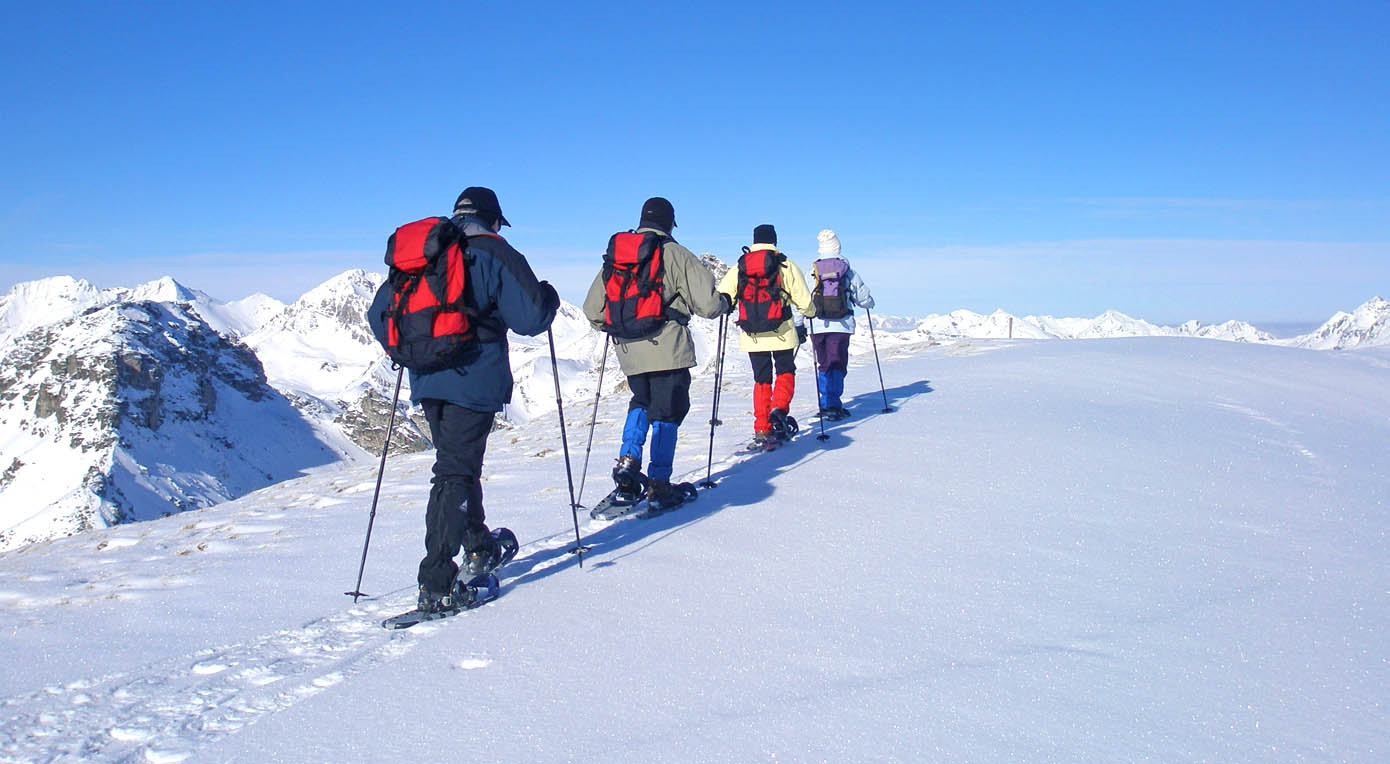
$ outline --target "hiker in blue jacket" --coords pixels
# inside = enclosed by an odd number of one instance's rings
[[[834,421],[850,416],[841,399],[847,369],[849,344],[855,329],[853,305],[872,310],[875,303],[865,283],[841,255],[840,243],[834,231],[826,229],[818,233],[818,256],[808,277],[817,313],[812,322],[812,342],[817,364],[820,417]]]
[[[418,565],[419,609],[434,612],[452,607],[452,591],[461,570],[454,560],[462,544],[465,569],[468,578],[492,570],[502,551],[485,523],[480,479],[486,441],[496,415],[511,398],[513,384],[507,339],[508,330],[527,336],[539,335],[551,325],[559,305],[559,297],[550,283],[538,281],[525,257],[498,234],[502,226],[510,226],[493,191],[483,187],[469,187],[458,196],[451,220],[467,238],[467,285],[478,342],[476,355],[456,367],[425,373],[409,372],[411,402],[422,406],[437,453],[426,516],[425,556]],[[386,314],[391,304],[393,288],[388,280],[378,291],[366,317],[377,340],[386,346]]]

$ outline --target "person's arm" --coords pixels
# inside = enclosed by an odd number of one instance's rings
[[[852,271],[853,277],[851,280],[851,297],[854,304],[867,310],[871,310],[875,304],[874,300],[866,284],[860,277],[857,271]]]
[[[546,282],[539,281],[523,255],[504,242],[497,242],[498,246],[489,247],[489,251],[497,269],[496,313],[510,330],[525,336],[535,336],[546,330],[552,323],[559,306],[559,297],[552,285]]]
[[[583,304],[582,309],[586,317],[594,328],[602,330],[604,325],[607,299],[602,269],[595,277],[589,289]]]
[[[736,290],[737,292],[738,270],[736,266],[729,269],[720,280],[717,286],[717,291],[729,297],[731,301],[736,303],[737,297]]]
[[[813,318],[815,314],[815,309],[809,289],[799,269],[788,260],[783,270],[784,284],[783,288],[792,304],[807,318]]]
[[[725,304],[716,290],[713,275],[695,255],[681,245],[671,242],[666,245],[667,264],[675,266],[672,270],[678,274],[678,292],[692,312],[704,318],[716,318],[723,314]]]
[[[387,281],[381,285],[376,294],[366,316],[370,329],[377,340],[385,349],[387,338],[387,333],[384,315],[390,306],[392,291],[391,283]]]

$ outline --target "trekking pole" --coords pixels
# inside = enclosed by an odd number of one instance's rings
[[[710,421],[710,439],[706,480],[700,483],[700,487],[709,488],[715,487],[717,484],[712,481],[712,459],[715,430],[716,426],[723,423],[717,417],[719,401],[722,388],[722,369],[724,356],[727,343],[727,313],[720,316],[719,336],[717,340],[717,360],[714,390],[712,398],[712,411]]]
[[[354,590],[344,593],[354,597],[355,604],[360,596],[367,596],[359,590],[364,573],[367,554],[374,522],[390,439],[393,431],[395,418],[404,371],[404,366],[397,366],[398,372],[391,408],[391,412],[380,462],[369,518],[357,583]]]
[[[558,366],[553,335],[553,331],[547,326],[547,334],[549,345],[556,396],[557,410],[562,441],[570,499],[576,537],[576,546],[568,551],[578,556],[581,569],[583,553],[589,549],[583,545],[578,525],[576,501],[568,448],[567,435],[564,418],[561,391],[558,375]]]
[[[872,344],[882,392],[885,406],[881,413],[891,413],[895,410],[889,406],[883,381],[881,366],[877,349],[873,326],[871,311],[866,307],[866,317],[869,323]]]
[[[599,402],[601,397],[604,374],[610,341],[606,334],[604,340],[604,346],[593,410],[584,463],[579,491],[575,501],[576,507],[582,507],[581,500],[586,481],[595,428]]]
[[[818,369],[819,363],[819,359],[815,349],[814,339],[815,335],[814,330],[814,319],[808,319],[807,324],[813,348],[812,354],[813,358],[812,371],[816,381],[817,394],[819,405],[824,399],[821,384],[820,374]],[[825,431],[825,417],[824,408],[822,405],[819,418],[821,434],[817,436],[817,440],[823,442],[829,438]]]

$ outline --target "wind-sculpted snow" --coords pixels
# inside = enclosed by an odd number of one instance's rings
[[[769,455],[738,452],[751,433],[747,359],[730,358],[708,470],[717,483],[692,504],[653,520],[579,521],[589,551],[579,568],[558,422],[548,413],[491,435],[483,485],[489,522],[514,529],[523,543],[497,602],[446,621],[390,633],[378,621],[411,605],[432,457],[421,453],[390,458],[358,603],[340,594],[354,585],[375,482],[375,464],[342,463],[208,509],[0,552],[0,761],[418,761],[438,756],[442,717],[451,758],[532,761],[1341,760],[1378,761],[1387,724],[1388,563],[1382,550],[1390,485],[1380,447],[1390,435],[1390,363],[1382,352],[1316,353],[1274,346],[1146,337],[1097,343],[981,340],[881,349],[883,390],[870,355],[854,357],[845,396],[852,414],[817,441],[811,372],[803,363],[792,413],[804,423],[801,437]],[[588,475],[581,468],[592,408],[566,414],[574,478],[589,506],[607,489],[627,399],[613,392],[600,398]],[[708,376],[692,387],[693,408],[679,438],[676,479],[705,479],[712,392]]]

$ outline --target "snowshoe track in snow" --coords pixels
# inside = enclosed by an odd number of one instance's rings
[[[134,671],[83,679],[0,700],[0,729],[13,731],[0,736],[0,761],[50,760],[57,751],[56,760],[176,762],[194,759],[198,748],[233,733],[264,716],[286,709],[359,673],[390,662],[412,650],[422,637],[433,634],[440,626],[426,623],[407,631],[383,632],[378,625],[380,618],[408,607],[409,598],[398,594],[383,601],[362,602],[343,611],[295,628],[264,635],[248,642],[211,648]],[[476,655],[459,668],[482,669],[492,661]]]

